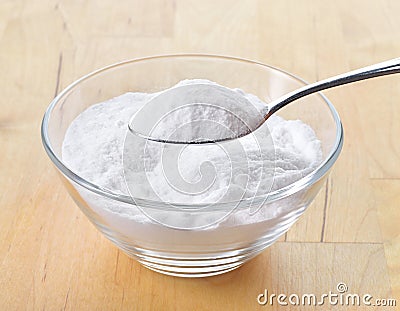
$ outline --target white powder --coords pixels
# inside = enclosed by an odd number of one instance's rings
[[[63,161],[70,169],[83,178],[101,187],[120,194],[130,194],[137,198],[176,203],[204,203],[227,202],[243,198],[252,198],[286,186],[300,179],[313,170],[321,163],[322,157],[321,144],[310,127],[299,120],[286,120],[274,115],[257,131],[257,137],[250,135],[229,143],[218,145],[177,145],[169,147],[159,143],[146,143],[128,132],[127,124],[132,116],[139,111],[146,120],[151,110],[146,112],[146,105],[160,94],[127,93],[110,100],[91,106],[76,117],[67,130],[62,148]],[[196,139],[200,137],[222,137],[230,131],[238,131],[245,122],[250,128],[259,122],[257,114],[267,105],[253,95],[245,93],[239,89],[228,89],[206,80],[186,80],[179,83],[174,88],[201,82],[203,86],[213,85],[221,88],[223,95],[219,100],[226,100],[223,105],[240,118],[201,106],[188,106],[169,115],[158,124],[152,133],[160,137],[186,139]],[[103,212],[140,222],[150,221],[136,209],[116,203],[100,204],[98,200],[94,204]],[[179,226],[183,223],[192,225],[199,220],[177,219],[171,220],[164,214],[156,220]],[[232,222],[237,223],[255,222],[246,215],[239,212]],[[203,98],[202,103],[214,100],[205,92],[195,95]],[[225,97],[224,89],[235,95],[234,99]],[[252,105],[247,111],[243,109],[243,101]],[[258,220],[272,215],[261,214]],[[239,98],[240,106],[233,105]],[[205,126],[204,120],[212,121]]]

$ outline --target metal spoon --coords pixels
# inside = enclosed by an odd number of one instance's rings
[[[207,139],[191,141],[179,141],[156,138],[145,135],[135,130],[132,124],[130,124],[129,128],[132,133],[146,139],[159,142],[178,144],[201,144],[221,142],[232,140],[248,135],[260,127],[272,115],[276,112],[290,103],[296,100],[319,91],[330,88],[350,83],[381,76],[398,73],[400,72],[400,58],[396,58],[388,61],[365,67],[322,80],[305,86],[284,95],[274,100],[268,104],[262,114],[263,118],[258,125],[251,129],[245,128],[243,132],[236,133],[232,136],[213,139]],[[192,84],[191,87],[196,86]]]

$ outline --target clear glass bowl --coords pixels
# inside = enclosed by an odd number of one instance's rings
[[[66,130],[75,117],[90,106],[128,92],[156,92],[170,87],[184,79],[205,78],[231,88],[239,87],[267,102],[306,84],[303,80],[276,68],[252,61],[228,57],[205,55],[167,55],[126,61],[100,69],[78,80],[63,91],[53,100],[44,115],[41,131],[43,144],[48,155],[57,168],[68,191],[76,203],[93,224],[110,240],[127,254],[152,270],[171,275],[185,277],[204,277],[223,273],[233,270],[258,254],[284,234],[302,214],[321,188],[340,152],[343,142],[343,129],[338,115],[332,104],[320,93],[309,96],[285,107],[277,114],[287,119],[299,119],[311,126],[322,143],[323,161],[315,170],[301,179],[285,187],[272,192],[265,196],[218,204],[215,212],[230,211],[228,216],[216,225],[201,229],[175,228],[152,221],[142,213],[143,209],[164,213],[177,219],[204,217],[213,212],[199,208],[188,211],[185,207],[172,209],[165,202],[152,201],[114,193],[82,178],[63,163],[61,151]],[[256,213],[248,214],[257,205]],[[243,216],[247,219],[245,223],[239,221]]]

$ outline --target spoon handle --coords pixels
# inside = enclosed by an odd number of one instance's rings
[[[268,111],[266,114],[265,119],[266,119],[278,110],[282,108],[293,101],[313,93],[326,89],[350,83],[362,80],[396,73],[400,73],[400,58],[397,58],[390,60],[355,70],[329,78],[307,85],[285,95],[271,102],[268,106]]]

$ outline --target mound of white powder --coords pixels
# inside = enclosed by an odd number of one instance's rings
[[[258,131],[264,139],[261,144],[250,136],[239,138],[240,146],[230,148],[228,154],[223,146],[195,145],[180,149],[179,160],[166,165],[162,160],[159,150],[148,145],[145,153],[141,152],[145,145],[141,143],[134,147],[136,154],[126,154],[130,149],[126,149],[125,142],[127,135],[131,135],[127,126],[132,116],[136,113],[158,94],[136,93],[125,93],[115,98],[91,106],[76,117],[70,125],[66,133],[62,148],[62,158],[66,166],[81,177],[101,187],[118,194],[130,194],[140,198],[181,203],[211,203],[219,201],[230,201],[242,198],[258,196],[286,186],[302,178],[316,168],[322,161],[321,145],[311,127],[298,120],[286,120],[277,116],[271,116]],[[191,125],[191,133],[198,135],[201,130],[201,122],[196,122],[205,118],[219,122],[224,118],[224,126],[236,131],[238,126],[233,120],[211,110],[207,111],[196,106],[191,112],[189,106],[183,112],[161,122],[159,126],[172,131],[182,125],[192,121],[196,128]],[[239,89],[228,89],[261,110],[266,104],[253,95],[245,93]],[[183,80],[174,87],[197,83],[217,85],[206,80]],[[165,176],[167,170],[172,170],[171,176],[178,176],[177,185],[173,185]],[[118,213],[120,208],[116,205],[108,204],[106,208]],[[132,190],[126,182],[133,178],[136,186]],[[195,184],[202,188],[201,192],[192,191]],[[202,162],[209,162],[209,166],[202,167]],[[243,111],[237,111],[238,115],[243,115]],[[144,165],[137,165],[141,160]]]

